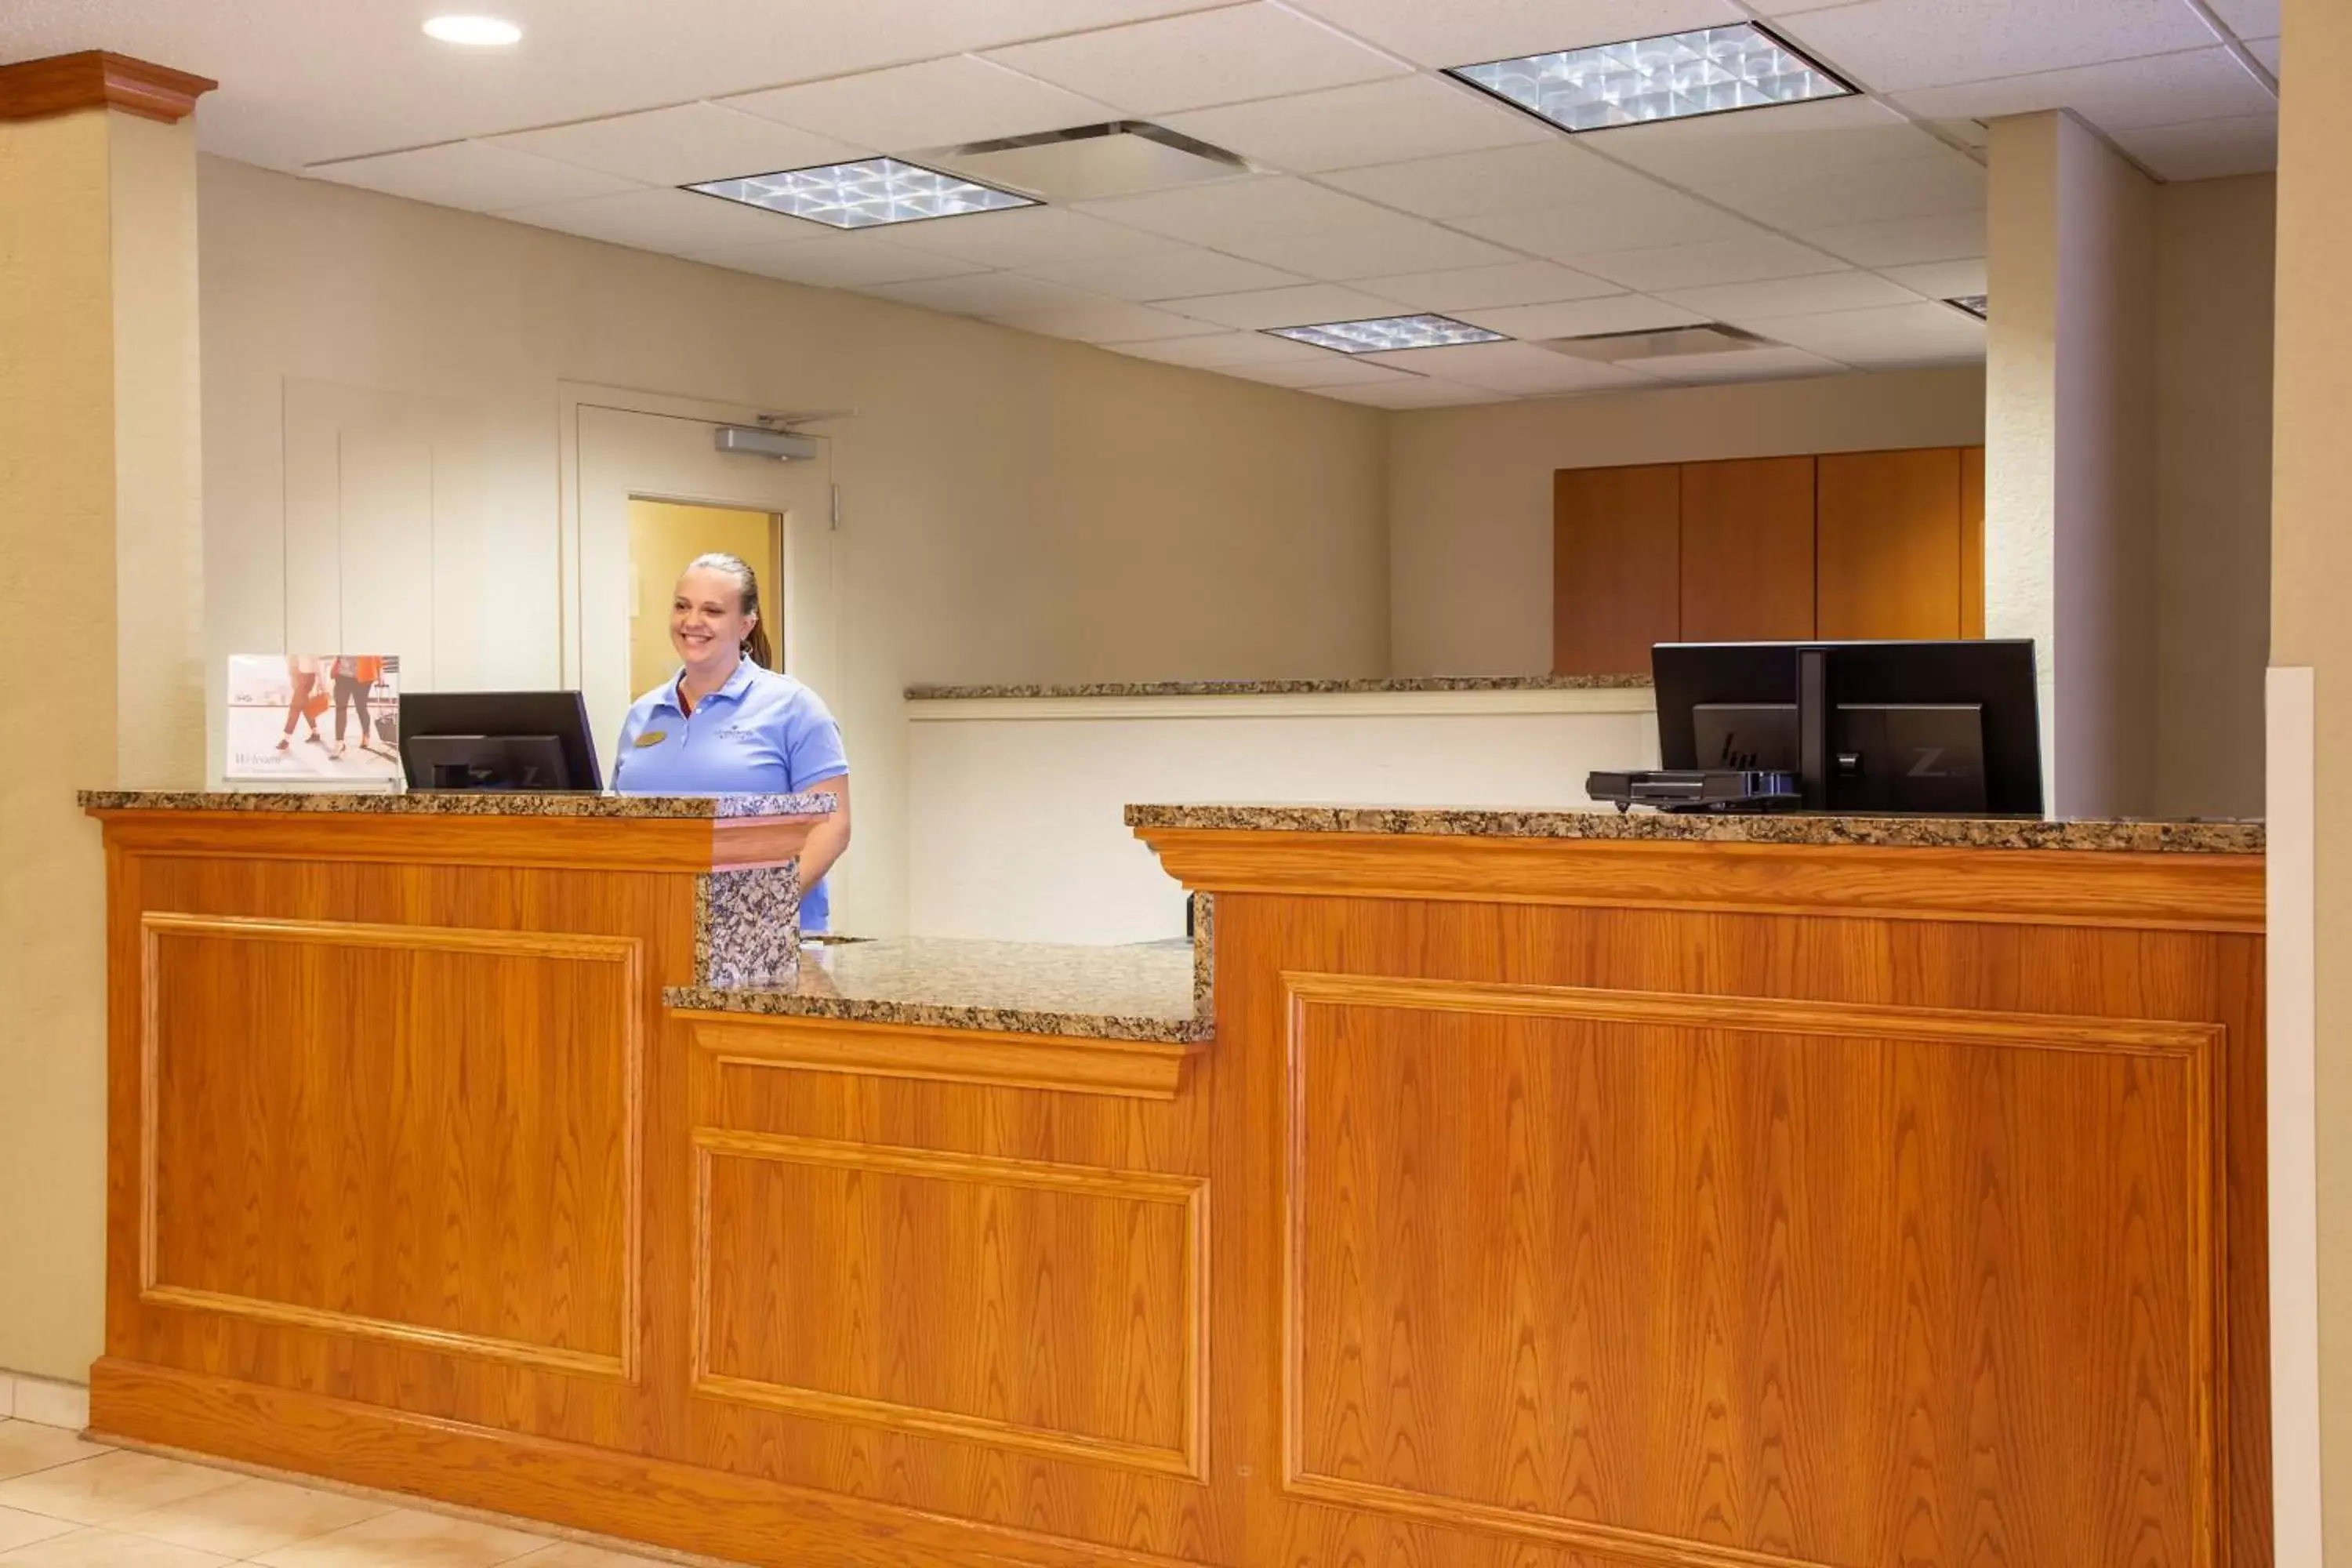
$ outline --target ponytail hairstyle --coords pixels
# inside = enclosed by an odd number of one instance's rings
[[[740,558],[730,553],[712,552],[700,555],[688,564],[687,571],[709,570],[730,575],[738,584],[740,598],[739,612],[754,617],[753,624],[740,650],[742,656],[760,668],[772,669],[775,668],[773,653],[761,604],[758,582],[753,569]]]

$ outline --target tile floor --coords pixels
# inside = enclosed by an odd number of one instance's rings
[[[285,1568],[651,1568],[658,1561],[398,1506],[394,1502],[330,1492],[88,1442],[68,1430],[21,1419],[0,1419],[0,1568],[213,1568],[235,1563]]]

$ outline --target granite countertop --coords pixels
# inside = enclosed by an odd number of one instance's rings
[[[1678,814],[1566,809],[1516,811],[1476,809],[1222,805],[1128,806],[1124,818],[1130,827],[1606,840],[1691,841],[1801,845],[2260,855],[2265,850],[2265,829],[2260,821],[2062,820],[1798,815]]]
[[[1208,1039],[1214,1021],[1205,919],[1199,938],[1104,947],[915,937],[803,945],[795,981],[769,987],[687,987],[667,989],[664,1000],[676,1008],[821,1017],[862,1022],[1105,1039],[1191,1043]]]
[[[722,819],[829,815],[835,807],[830,795],[676,795],[513,792],[199,791],[79,791],[77,802],[86,811],[142,810],[507,816]]]
[[[1653,684],[1648,675],[1446,677],[1354,679],[1169,680],[1123,683],[967,685],[919,684],[905,689],[909,700],[1346,694],[1466,691],[1647,689]]]

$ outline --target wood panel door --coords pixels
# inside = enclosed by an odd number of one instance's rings
[[[1815,636],[1815,458],[1803,456],[1683,464],[1680,496],[1680,637],[1686,641],[1792,640]]]
[[[1554,672],[1561,674],[1648,673],[1652,644],[1678,639],[1680,632],[1680,464],[1557,471],[1555,476]]]
[[[1816,634],[1824,638],[1955,638],[1963,635],[1961,448],[1949,447],[1824,455],[1818,459]]]
[[[1961,634],[1963,637],[1982,638],[1985,633],[1985,448],[1979,447],[1961,449]]]

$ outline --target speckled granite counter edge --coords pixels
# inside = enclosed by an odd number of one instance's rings
[[[828,815],[835,809],[834,797],[824,795],[635,795],[584,793],[461,792],[247,791],[108,790],[78,792],[77,804],[86,811],[166,810],[260,813],[341,813],[368,815],[712,819]]]
[[[1637,841],[1717,842],[1825,846],[2258,855],[2265,853],[2266,831],[2260,822],[2062,821],[1838,816],[1619,813],[1610,810],[1512,811],[1430,808],[1139,805],[1128,806],[1124,817],[1129,827]]]
[[[920,684],[907,688],[904,694],[908,700],[1115,698],[1433,692],[1648,689],[1653,683],[1646,674],[1599,676],[1449,677],[1345,679],[1306,679],[1222,681],[1157,681],[1119,683],[970,685]]]
[[[909,1002],[805,997],[787,993],[706,987],[675,987],[665,989],[664,1002],[672,1008],[771,1016],[825,1018],[852,1022],[984,1032],[1016,1033],[1069,1038],[1189,1044],[1208,1040],[1214,1026],[1210,1019],[1083,1014]]]

